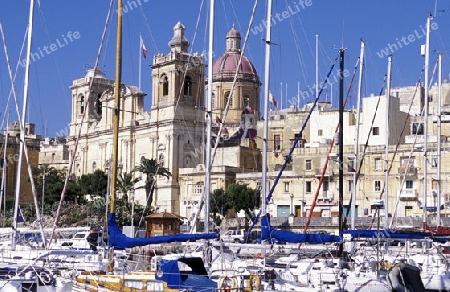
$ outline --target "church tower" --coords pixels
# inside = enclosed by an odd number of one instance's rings
[[[213,77],[212,81],[213,90],[212,107],[214,116],[221,118],[229,99],[229,108],[225,123],[231,125],[238,125],[241,121],[241,114],[244,109],[249,108],[253,110],[255,119],[259,121],[259,108],[260,80],[255,68],[251,62],[243,55],[241,56],[241,35],[234,27],[226,34],[226,48],[225,53],[214,62],[213,69]],[[233,91],[231,91],[234,79],[237,74],[237,79]]]
[[[69,157],[75,159],[72,172],[76,177],[93,172],[98,169],[105,170],[112,154],[113,120],[115,106],[114,95],[114,80],[104,77],[100,70],[89,69],[84,77],[74,80],[70,88],[72,93],[72,114],[69,133],[64,129],[60,131],[60,136],[67,136],[69,152]],[[134,155],[135,147],[135,134],[137,130],[142,131],[142,127],[136,129],[136,120],[141,118],[144,111],[144,98],[145,94],[136,87],[122,84],[121,89],[121,107],[119,123],[120,157],[119,163],[122,167],[122,171],[129,172],[135,167]],[[76,153],[74,152],[76,139],[80,132],[80,138]],[[128,141],[126,146],[123,141]]]
[[[152,110],[159,110],[160,114],[164,114],[163,118],[174,118],[173,106],[177,107],[194,108],[203,106],[204,76],[204,70],[205,66],[203,57],[197,53],[189,54],[187,50],[189,43],[185,36],[185,26],[179,22],[173,27],[174,33],[172,38],[168,44],[170,48],[170,53],[166,55],[162,54],[157,54],[154,58],[152,69],[153,88],[152,93],[153,98],[152,103]],[[172,108],[168,110],[162,110],[166,108]]]
[[[179,168],[194,168],[199,164],[203,163],[204,155],[204,130],[205,126],[204,97],[204,74],[205,68],[204,57],[197,53],[188,53],[189,42],[185,36],[185,26],[179,22],[173,27],[173,36],[168,44],[170,49],[169,54],[158,54],[154,56],[152,68],[152,101],[150,117],[150,125],[153,130],[152,147],[152,156],[147,158],[157,159],[161,165],[169,169],[172,175],[169,179],[158,179],[153,204],[162,211],[179,212],[179,196],[178,172]]]

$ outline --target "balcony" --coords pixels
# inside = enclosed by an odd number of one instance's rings
[[[405,175],[408,177],[417,176],[417,167],[416,167],[411,164],[407,164],[400,166],[398,169],[398,173],[401,175]]]
[[[399,191],[399,194],[400,200],[405,201],[412,201],[417,200],[418,196],[417,190],[413,189],[403,189]]]

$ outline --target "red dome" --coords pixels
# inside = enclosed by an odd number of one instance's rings
[[[213,63],[213,82],[222,81],[233,81],[239,63],[240,53],[226,53]],[[259,82],[259,78],[257,74],[256,70],[251,62],[243,55],[241,62],[238,72],[238,81],[250,81]]]

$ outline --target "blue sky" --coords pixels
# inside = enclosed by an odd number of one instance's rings
[[[338,52],[336,48],[345,47],[345,67],[351,73],[358,57],[361,37],[366,41],[366,65],[363,94],[379,93],[387,66],[387,59],[383,52],[390,48],[393,55],[393,86],[413,85],[420,78],[424,60],[420,53],[420,45],[426,42],[423,31],[428,13],[433,13],[435,25],[431,35],[430,55],[430,72],[437,57],[436,51],[444,52],[444,78],[449,78],[450,18],[450,2],[441,0],[381,0],[377,1],[343,0],[274,0],[273,13],[272,40],[276,45],[272,46],[270,87],[280,104],[288,105],[285,89],[288,84],[287,96],[290,100],[297,95],[298,82],[302,91],[312,87],[315,81],[315,34],[319,35],[319,82],[323,80]],[[80,0],[72,1],[40,0],[41,7],[36,6],[35,10],[32,53],[41,54],[40,58],[32,62],[30,72],[29,107],[27,121],[35,123],[38,134],[54,136],[70,122],[71,98],[69,87],[74,79],[83,77],[86,69],[94,65],[110,1],[96,1]],[[194,0],[174,0],[170,1],[148,0],[124,0],[125,9],[123,27],[123,83],[138,85],[139,34],[141,32],[148,51],[147,59],[143,59],[142,90],[147,93],[146,110],[151,104],[151,74],[149,66],[155,53],[167,53],[173,27],[178,20],[186,25],[186,34],[191,44],[190,50],[194,52],[207,52],[208,1]],[[244,37],[248,27],[254,1],[216,0],[215,34],[214,49],[216,58],[223,53],[225,46],[225,34],[234,24]],[[28,21],[29,1],[1,1],[0,6],[0,18],[2,22],[13,71],[16,66]],[[264,26],[266,2],[260,0],[251,27],[246,55],[254,64],[262,80],[264,80],[264,44],[261,39],[265,37]],[[113,79],[116,23],[117,13],[113,14],[100,62],[106,76]],[[10,87],[5,55],[2,50],[0,54],[0,102],[1,116],[4,121]],[[20,65],[15,85],[19,100],[19,108],[22,109],[24,69]],[[327,89],[328,100],[337,105],[337,85]],[[14,107],[10,103],[11,120],[17,119]],[[350,104],[355,103],[356,93],[352,93]],[[281,82],[284,91],[281,99]],[[301,104],[312,100],[301,100]]]

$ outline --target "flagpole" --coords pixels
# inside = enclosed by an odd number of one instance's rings
[[[139,37],[140,42],[139,47],[139,71],[138,86],[140,90],[141,88],[141,65],[142,51],[141,53],[142,49],[142,44],[143,42],[142,37],[140,32]]]

